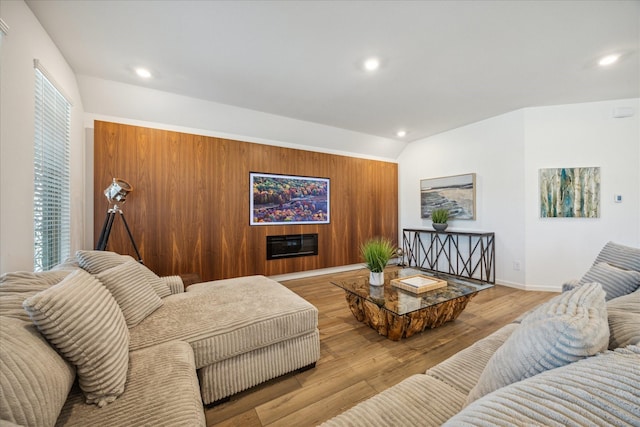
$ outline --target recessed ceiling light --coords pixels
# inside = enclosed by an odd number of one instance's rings
[[[380,65],[380,62],[378,58],[370,58],[366,60],[365,60],[363,65],[364,65],[365,70],[370,71],[374,71],[378,69]]]
[[[152,76],[149,70],[142,68],[136,68],[135,71],[138,76],[142,78],[149,78]]]
[[[600,66],[608,66],[613,64],[619,60],[620,56],[619,54],[612,54],[602,57],[598,62]]]
[[[402,137],[406,136],[407,132],[404,130],[400,130],[396,132],[397,137],[403,138]]]

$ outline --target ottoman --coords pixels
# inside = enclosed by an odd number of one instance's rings
[[[163,342],[178,340],[187,341],[193,349],[203,402],[210,404],[271,379],[290,372],[314,366],[320,355],[317,308],[279,283],[264,276],[248,276],[195,284],[188,287],[185,292],[166,297],[162,306],[130,330],[130,350],[137,350]]]

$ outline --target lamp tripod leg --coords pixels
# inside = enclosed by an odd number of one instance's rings
[[[115,217],[115,212],[109,210],[107,213],[96,247],[96,250],[105,250],[107,245],[107,244]]]
[[[141,256],[132,234],[129,227],[124,215],[124,214],[121,209],[119,212],[124,224],[130,240],[132,244],[138,258],[138,262],[142,264],[144,264],[144,263]]]

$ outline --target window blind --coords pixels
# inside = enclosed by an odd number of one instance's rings
[[[68,258],[70,250],[70,185],[69,162],[70,127],[70,113],[71,105],[39,68],[35,68],[35,126],[34,161],[34,271],[45,271]]]

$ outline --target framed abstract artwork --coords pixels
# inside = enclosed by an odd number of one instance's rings
[[[600,167],[575,167],[573,168],[548,168],[539,170],[539,183],[540,217],[545,218],[553,217],[568,218],[600,218]]]
[[[250,225],[266,225],[317,224],[330,223],[330,179],[321,178],[257,173],[250,173]]]
[[[435,209],[444,208],[449,210],[449,219],[466,219],[471,220],[475,219],[475,211],[476,173],[425,179],[420,180],[421,212],[421,218],[431,218],[431,212]]]

